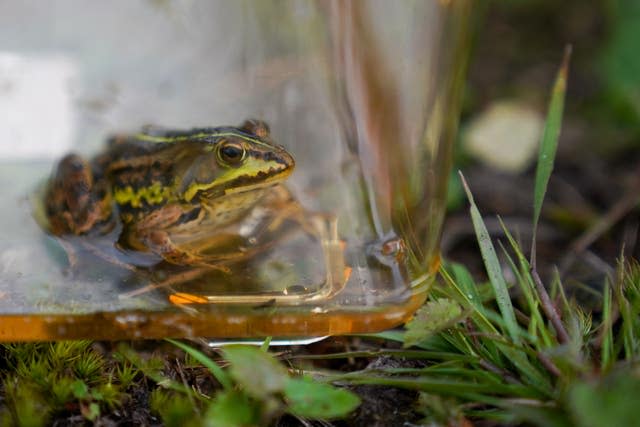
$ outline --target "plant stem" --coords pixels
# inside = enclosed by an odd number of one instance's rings
[[[545,287],[540,278],[535,263],[535,257],[532,257],[532,262],[530,271],[535,284],[537,292],[540,298],[542,308],[546,316],[551,322],[557,334],[558,340],[561,344],[567,343],[569,340],[569,336],[562,323],[561,319],[554,306]]]

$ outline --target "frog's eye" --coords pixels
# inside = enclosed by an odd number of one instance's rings
[[[244,160],[246,152],[244,148],[241,144],[233,142],[223,142],[220,146],[217,152],[217,157],[220,162],[229,166],[233,166],[238,165]]]

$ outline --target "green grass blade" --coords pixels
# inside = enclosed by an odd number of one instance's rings
[[[268,337],[266,337],[264,341],[260,347],[261,350],[265,352],[268,352],[269,347],[272,340],[272,337],[270,336]]]
[[[532,364],[523,351],[509,347],[503,344],[497,344],[499,349],[518,370],[521,374],[525,382],[530,385],[548,398],[552,395],[553,389],[549,381],[548,377],[544,374]]]
[[[450,361],[477,362],[478,358],[474,356],[447,352],[439,352],[420,350],[406,350],[384,349],[377,349],[375,350],[349,351],[336,353],[314,354],[294,354],[283,357],[287,360],[326,360],[337,359],[360,358],[375,358],[383,356],[389,356],[398,358],[411,359],[443,360]]]
[[[571,52],[571,47],[566,48],[562,64],[558,72],[553,88],[544,129],[541,139],[535,180],[534,195],[533,238],[533,244],[535,248],[537,226],[544,198],[553,167],[562,121],[566,88],[567,77]],[[531,256],[535,258],[534,251]]]
[[[402,388],[464,398],[466,398],[468,393],[480,393],[492,396],[516,396],[526,398],[537,398],[539,397],[532,388],[515,384],[478,383],[471,381],[463,381],[459,379],[450,379],[423,377],[392,377],[385,375],[372,375],[369,373],[356,372],[339,375],[334,375],[323,378],[319,378],[319,380],[333,382],[337,381],[352,384],[362,384],[377,385]]]
[[[364,338],[380,339],[397,342],[404,342],[404,331],[400,330],[388,330],[383,332],[368,334],[354,334],[354,336],[358,336]]]
[[[221,385],[227,390],[232,390],[233,385],[227,373],[216,363],[203,353],[181,342],[172,339],[166,338],[167,341],[184,351],[207,368]]]
[[[471,275],[465,267],[459,264],[453,263],[449,267],[456,283],[457,283],[472,307],[480,313],[484,313],[484,307],[476,285]]]
[[[547,327],[540,310],[541,301],[538,295],[535,291],[535,286],[531,276],[529,264],[520,247],[499,216],[500,224],[518,261],[518,267],[507,253],[505,247],[503,250],[515,276],[529,308],[529,314],[532,320],[529,326],[532,334],[534,330],[537,331],[545,346],[548,347],[552,345],[552,333]]]
[[[501,267],[489,234],[475,203],[470,190],[463,175],[459,173],[470,204],[470,213],[483,260],[492,286],[495,294],[497,304],[499,308],[507,331],[513,342],[519,343],[519,327],[516,321],[515,314],[506,283],[502,274]]]
[[[542,336],[545,340],[544,322],[538,308],[539,304],[530,288],[528,279],[518,267],[504,246],[500,244],[503,255],[516,278],[516,282],[520,288],[528,307],[529,322],[527,331],[529,336],[532,338],[527,341],[532,345],[537,346],[540,342],[539,338]]]
[[[536,266],[536,251],[537,229],[543,201],[553,168],[562,122],[569,64],[571,53],[571,47],[567,46],[564,56],[553,87],[545,124],[540,144],[534,190],[534,208],[531,253],[531,261],[532,277],[545,314],[554,327],[560,343],[565,343],[569,341],[569,337],[560,317],[555,309],[539,276]]]
[[[602,336],[601,353],[600,357],[601,361],[601,369],[604,371],[608,370],[615,360],[613,337],[613,318],[612,295],[612,290],[608,283],[606,283],[603,293],[602,324]]]
[[[625,359],[629,361],[633,360],[635,351],[638,347],[634,331],[635,321],[635,316],[633,315],[630,302],[627,298],[624,291],[625,283],[625,275],[624,258],[622,257],[619,261],[617,272],[617,276],[614,288],[615,299],[621,316],[621,332],[623,339],[623,347],[625,355]]]

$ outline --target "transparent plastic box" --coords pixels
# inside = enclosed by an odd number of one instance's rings
[[[100,339],[191,337],[229,338],[304,337],[379,331],[402,323],[422,304],[439,265],[438,245],[445,207],[446,190],[467,50],[470,1],[290,1],[87,2],[75,1],[0,3],[0,216],[0,341],[95,338]],[[238,125],[248,118],[261,119],[270,125],[272,139],[293,155],[297,167],[284,186],[305,218],[293,220],[284,215],[276,230],[247,239],[252,247],[228,248],[249,254],[225,266],[225,270],[157,263],[142,266],[113,247],[121,228],[98,238],[52,236],[42,228],[42,192],[58,160],[70,151],[89,159],[101,152],[110,134],[136,132],[147,123],[173,129]],[[247,227],[247,217],[235,223],[236,231]],[[71,267],[68,247],[73,247],[76,259]]]

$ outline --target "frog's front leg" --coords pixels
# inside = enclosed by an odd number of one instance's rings
[[[166,231],[162,230],[149,230],[139,236],[145,246],[149,248],[153,252],[161,256],[164,260],[173,264],[182,265],[191,265],[201,260],[198,257],[194,256],[187,251],[182,250],[175,245]]]
[[[276,186],[272,190],[264,199],[264,205],[269,207],[272,215],[265,228],[262,232],[272,233],[279,229],[285,221],[292,221],[298,224],[299,227],[311,237],[316,238],[324,234],[325,224],[330,223],[335,221],[335,215],[321,212],[309,211],[302,206],[284,186]]]
[[[174,242],[171,235],[180,225],[185,218],[189,218],[198,212],[200,208],[193,208],[189,209],[177,204],[169,204],[155,210],[134,223],[126,226],[119,243],[134,249],[153,252],[169,263],[184,266],[195,266],[212,268],[227,272],[228,268],[217,262],[213,262],[200,254]]]

